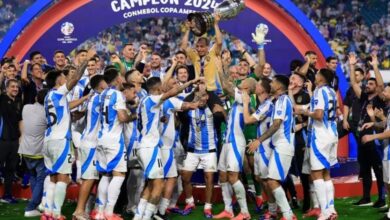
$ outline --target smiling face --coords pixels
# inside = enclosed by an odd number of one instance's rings
[[[61,67],[65,66],[66,64],[65,58],[65,54],[64,54],[60,52],[59,52],[55,54],[53,60],[55,62],[56,66]]]
[[[207,44],[207,41],[206,40],[201,38],[196,44],[195,48],[199,56],[202,57],[206,56],[206,55],[208,52],[209,48]]]
[[[154,54],[151,56],[151,60],[150,64],[152,69],[159,69],[161,66],[161,57],[158,55]]]
[[[129,44],[127,45],[123,48],[122,53],[123,57],[129,60],[131,60],[135,58],[136,51],[133,45]]]
[[[43,77],[43,73],[42,68],[40,64],[36,63],[37,64],[33,64],[31,68],[31,72],[32,76],[38,79],[42,79]]]
[[[7,95],[14,98],[18,95],[19,91],[19,86],[18,82],[14,81],[10,81],[12,82],[9,82],[7,88],[6,86],[6,91]]]

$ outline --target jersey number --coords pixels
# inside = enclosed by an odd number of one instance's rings
[[[106,106],[103,111],[103,116],[104,114],[106,124],[110,124],[109,123],[108,115],[109,117],[108,110],[108,106]]]
[[[54,107],[54,106],[50,104],[49,106],[48,104],[48,127],[50,127],[57,123],[57,117],[55,113],[50,111],[55,108]]]
[[[163,167],[163,165],[161,159],[157,159],[158,167],[160,167],[158,168]]]

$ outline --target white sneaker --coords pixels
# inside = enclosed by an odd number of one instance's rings
[[[40,212],[37,210],[32,210],[30,211],[25,211],[24,216],[25,217],[34,217],[41,216],[41,212]]]

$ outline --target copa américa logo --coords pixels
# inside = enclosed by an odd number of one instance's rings
[[[67,36],[71,35],[74,31],[74,25],[72,23],[68,22],[64,22],[61,26],[61,32],[66,36]]]

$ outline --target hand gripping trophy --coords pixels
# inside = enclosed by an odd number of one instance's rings
[[[209,12],[197,12],[193,13],[190,13],[187,18],[191,25],[190,26],[192,32],[197,36],[201,36],[213,27],[214,21],[213,13]],[[214,9],[214,13],[221,15],[221,20],[225,20],[233,18],[239,14],[245,7],[244,0],[226,0],[221,3]]]

